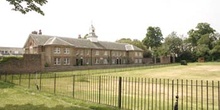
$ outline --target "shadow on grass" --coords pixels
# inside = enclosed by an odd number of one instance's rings
[[[21,105],[17,105],[7,104],[6,106],[2,107],[0,107],[0,110],[120,110],[116,108],[106,107],[100,107],[92,106],[88,108],[84,108],[75,106],[65,107],[62,105],[58,105],[54,107],[48,107],[44,105],[35,105],[29,104]]]
[[[0,89],[9,88],[13,88],[15,85],[11,83],[0,81]]]
[[[54,107],[48,107],[44,105],[35,105],[29,104],[21,105],[17,105],[7,104],[6,106],[2,107],[0,107],[0,110],[89,110],[89,109],[78,107],[71,106],[69,107],[65,107],[62,105],[58,105]]]

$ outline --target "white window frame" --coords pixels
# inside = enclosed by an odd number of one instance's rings
[[[123,52],[125,58],[126,55],[126,52]]]
[[[70,54],[70,49],[69,48],[65,48],[64,50],[64,54]]]
[[[97,57],[95,60],[95,64],[99,64],[99,59]]]
[[[58,57],[54,58],[54,65],[61,65],[61,58],[56,58]]]
[[[64,58],[63,63],[63,65],[70,65],[70,58]]]
[[[108,60],[106,59],[104,59],[103,63],[106,64],[108,64]]]
[[[60,50],[62,50],[58,47],[55,47],[54,50],[54,54],[60,54]]]

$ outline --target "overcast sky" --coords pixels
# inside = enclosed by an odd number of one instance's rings
[[[142,40],[145,36],[147,28],[150,26],[160,27],[164,38],[173,31],[175,31],[179,34],[187,36],[187,33],[190,29],[195,28],[198,23],[202,22],[206,22],[210,24],[216,31],[220,32],[220,0],[48,0],[48,2],[45,6],[41,7],[45,14],[45,17],[35,12],[31,12],[25,15],[18,12],[11,11],[12,6],[5,0],[0,0],[0,46],[13,47],[22,47],[26,41],[29,35],[32,31],[41,29],[43,34],[56,36],[77,38],[80,33],[82,37],[89,32],[89,28],[92,22],[96,30],[96,34],[98,35],[98,39],[102,41],[115,41],[121,38],[126,38],[137,39]]]

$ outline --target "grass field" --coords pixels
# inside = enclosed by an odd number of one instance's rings
[[[73,100],[73,99],[57,95],[50,94],[42,92],[30,90],[31,89],[25,89],[21,87],[17,86],[13,84],[1,81],[0,82],[0,110],[110,110],[117,109],[108,106],[100,105],[88,102],[77,100]]]
[[[190,63],[186,66],[178,65],[180,64],[157,66],[151,67],[150,66],[140,67],[127,68],[109,69],[89,70],[66,72],[59,72],[46,74],[42,74],[41,78],[43,79],[39,80],[40,75],[31,74],[30,76],[26,75],[21,75],[21,81],[19,81],[19,75],[9,76],[6,79],[27,88],[30,86],[31,90],[36,90],[35,84],[39,84],[41,81],[41,89],[46,92],[59,94],[70,97],[72,97],[74,88],[74,97],[78,99],[90,101],[103,104],[117,106],[118,89],[118,79],[120,75],[122,78],[122,108],[131,109],[142,109],[147,108],[150,104],[150,109],[157,106],[163,108],[171,109],[175,100],[175,98],[173,99],[173,95],[178,93],[180,102],[180,108],[186,109],[195,108],[193,109],[199,108],[200,109],[207,106],[210,109],[216,109],[219,107],[218,104],[219,96],[218,81],[220,81],[220,63],[210,62],[212,63]],[[73,77],[77,74],[88,74],[86,75]],[[57,107],[56,102],[55,105],[44,105],[51,107]],[[86,106],[81,109],[90,109],[90,106]],[[172,88],[172,80],[174,80],[174,88]],[[38,95],[40,94],[37,92],[31,91]],[[171,94],[172,90],[176,93]],[[62,105],[65,109],[66,104]],[[4,74],[1,78],[4,80]],[[68,102],[72,102],[67,98]],[[67,110],[69,106],[67,102]],[[113,109],[111,108],[103,108],[106,109]],[[29,76],[31,79],[27,80]],[[41,91],[40,96],[41,94],[44,96]],[[78,107],[77,105],[72,107]],[[91,107],[97,107],[96,105]],[[29,81],[30,85],[28,86]],[[47,101],[47,97],[45,100]]]
[[[99,75],[115,76],[134,77],[154,78],[169,79],[180,79],[199,80],[220,80],[220,62],[211,62],[209,63],[190,63],[186,66],[178,65],[168,66],[157,68],[142,69],[127,71],[110,73],[98,74]]]

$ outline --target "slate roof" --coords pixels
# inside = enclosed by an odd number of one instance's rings
[[[79,48],[84,48],[99,49],[116,50],[124,50],[129,51],[136,50],[141,51],[143,50],[135,46],[128,44],[124,43],[110,42],[101,41],[95,42],[91,42],[90,40],[84,39],[80,39],[64,37],[52,36],[44,35],[34,34],[30,34],[29,37],[33,39],[36,45],[46,46],[47,45],[62,45],[71,46]],[[127,46],[133,47],[131,48],[127,48]]]

